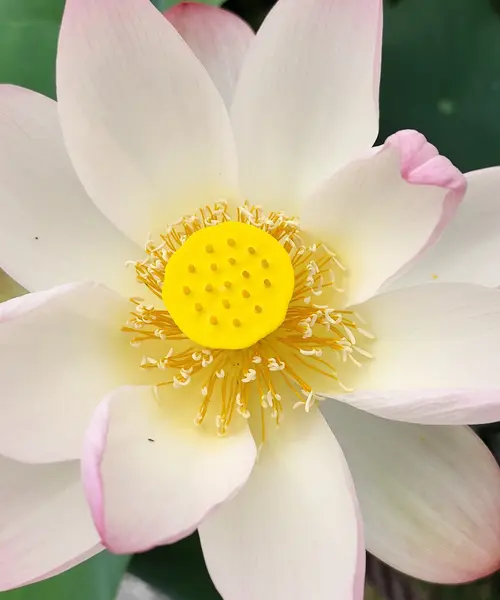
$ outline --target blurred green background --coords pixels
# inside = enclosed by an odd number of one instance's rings
[[[381,140],[399,129],[414,128],[419,130],[464,172],[500,163],[500,0],[387,0],[385,4],[380,135]],[[0,593],[0,600],[110,600],[114,598],[124,571],[128,569],[161,591],[171,600],[215,600],[220,598],[211,583],[203,563],[197,536],[191,536],[187,540],[134,557],[115,557],[105,553],[52,580],[10,592]],[[0,82],[16,83],[55,98],[54,65],[58,31],[65,0],[0,0]],[[500,600],[500,576],[495,576],[486,581],[467,586],[451,587],[423,585],[399,574],[369,557],[366,600]],[[227,0],[224,6],[240,15],[256,29],[272,5],[273,0]],[[479,433],[494,452],[500,457],[500,439],[497,425],[481,427]],[[22,293],[21,289],[0,272],[0,301]],[[152,0],[163,11],[176,2],[170,0]],[[211,4],[221,4],[216,0],[205,0]]]

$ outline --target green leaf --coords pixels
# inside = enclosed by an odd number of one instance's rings
[[[58,33],[65,0],[0,0],[0,82],[16,84],[42,93],[51,97],[55,97],[55,63]]]
[[[160,547],[146,553],[134,556],[129,569],[132,573],[149,583],[153,587],[163,592],[168,600],[221,600],[221,596],[216,591],[207,572],[202,554],[198,535],[195,534],[173,545]]]
[[[1,0],[0,5],[0,21],[6,20],[35,20],[50,21],[56,23],[60,22],[64,8],[65,0]]]
[[[7,592],[0,593],[0,600],[111,600],[115,598],[121,579],[129,561],[129,556],[116,556],[106,552],[102,553],[64,573],[48,580],[35,584]]]
[[[152,0],[153,4],[162,12],[173,6],[177,4],[183,0]],[[194,0],[199,2],[199,3],[217,6],[220,6],[225,0]]]
[[[470,170],[500,163],[500,16],[493,8],[494,3],[486,0],[393,0],[385,6],[381,98],[381,140],[398,129],[413,128],[418,129],[462,170]]]
[[[17,296],[23,295],[27,291],[12,279],[4,272],[0,268],[0,302],[8,300]]]

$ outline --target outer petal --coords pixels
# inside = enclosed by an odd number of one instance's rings
[[[208,72],[228,107],[231,103],[236,85],[247,50],[254,37],[254,33],[247,23],[231,12],[214,6],[191,2],[183,2],[176,5],[164,13],[167,18],[176,29]]]
[[[79,478],[79,465],[76,461],[52,465],[25,465],[0,456],[0,473],[2,484],[0,491],[0,590],[6,590],[52,576],[85,560],[100,550],[98,535],[92,523]]]
[[[288,0],[277,3],[264,22],[247,55],[235,95],[232,116],[240,160],[241,180],[245,197],[255,204],[270,203],[276,209],[293,211],[333,171],[370,147],[376,138],[378,125],[378,80],[379,74],[382,3],[378,0]]]
[[[183,214],[195,212],[200,206],[234,195],[236,162],[229,120],[225,106],[205,70],[167,20],[146,0],[67,0],[61,29],[57,66],[57,88],[61,121],[70,156],[83,183],[93,200],[116,225],[142,245],[150,233],[164,232],[168,223],[178,220]]]
[[[124,268],[125,260],[138,258],[139,249],[113,227],[91,202],[76,176],[64,146],[55,102],[34,92],[8,85],[0,85],[0,204],[2,215],[0,222],[0,265],[17,281],[30,290],[38,290],[75,280],[98,280],[118,289],[127,291],[134,279]]]
[[[356,499],[350,475],[341,450],[323,418],[314,410],[308,415],[296,412],[287,417],[274,439],[266,440],[250,480],[238,495],[207,518],[199,528],[204,555],[211,577],[222,596],[228,600],[272,600],[284,598],[291,600],[310,598],[317,600],[360,600],[363,596],[364,565],[365,555]]]
[[[446,281],[465,282],[497,287],[500,286],[500,262],[497,258],[500,254],[500,166],[473,172],[466,175],[468,186],[466,196],[455,217],[447,227],[439,243],[425,253],[409,272],[394,281],[390,288],[404,287],[434,281]]]
[[[322,409],[342,447],[353,476],[364,520],[367,549],[392,566],[415,577],[440,583],[460,583],[485,576],[500,567],[500,470],[489,451],[475,434],[467,427],[425,426],[392,422],[369,415],[333,401],[322,402]]]
[[[355,308],[367,321],[376,338],[370,350],[374,358],[357,371],[352,381],[355,392],[340,397],[342,401],[386,418],[418,423],[441,424],[476,424],[500,420],[500,371],[498,361],[500,354],[500,290],[467,284],[437,283],[403,289],[381,295]]]
[[[25,462],[49,462],[80,457],[83,435],[89,419],[103,395],[118,385],[138,381],[140,357],[128,343],[127,336],[119,330],[128,317],[128,303],[105,288],[90,284],[72,284],[10,300],[0,305],[0,349],[2,366],[0,376],[0,453]]]
[[[246,481],[252,469],[256,455],[256,447],[247,425],[222,438],[196,427],[192,422],[198,408],[186,397],[175,397],[175,391],[168,400],[157,403],[150,387],[129,387],[117,390],[108,396],[96,411],[87,434],[82,463],[84,484],[96,526],[106,547],[115,552],[124,553],[141,551],[163,544],[173,542],[193,532],[209,511],[232,496]]]
[[[412,260],[428,245],[437,239],[441,230],[453,214],[465,191],[465,179],[459,171],[417,132],[407,131],[391,137],[375,155],[352,163],[337,173],[317,190],[310,200],[302,206],[301,225],[328,244],[338,255],[348,270],[346,284],[347,304],[354,304],[365,300],[374,294],[384,282]]]

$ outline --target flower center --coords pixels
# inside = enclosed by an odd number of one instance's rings
[[[279,424],[286,407],[310,409],[322,397],[321,392],[352,391],[341,378],[352,376],[352,366],[359,367],[372,356],[365,346],[374,337],[359,324],[364,322],[359,315],[343,307],[340,285],[347,272],[334,252],[323,243],[309,241],[295,219],[278,212],[264,213],[259,207],[243,204],[231,214],[225,201],[200,209],[198,214],[185,216],[160,236],[160,240],[146,242],[146,259],[131,262],[148,298],[131,298],[134,308],[122,331],[133,334],[131,346],[147,344],[148,354],[142,357],[141,368],[154,374],[154,387],[159,403],[166,385],[176,389],[189,386],[201,399],[193,421],[198,425],[213,417],[218,435],[224,435],[236,415],[260,423],[262,441],[266,440],[266,427],[270,419]]]
[[[164,303],[172,318],[182,332],[194,342],[211,349],[243,349],[251,346],[277,329],[284,321],[294,289],[294,270],[288,252],[272,235],[252,225],[235,221],[228,221],[212,227],[203,228],[191,235],[173,255],[166,265],[162,295]]]

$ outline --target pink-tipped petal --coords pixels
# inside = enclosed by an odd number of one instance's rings
[[[383,284],[417,256],[433,241],[455,209],[465,190],[464,177],[448,160],[438,155],[435,148],[416,132],[402,132],[402,136],[394,136],[372,155],[355,161],[339,171],[323,184],[301,208],[301,225],[316,239],[322,240],[334,251],[347,269],[346,281],[341,284],[347,289],[343,302],[348,305],[359,303],[376,294]]]
[[[78,461],[49,465],[26,465],[0,456],[0,475],[2,483],[0,490],[0,590],[6,590],[51,577],[91,557],[102,549],[88,510],[80,481]]]
[[[210,511],[236,493],[245,483],[253,467],[256,456],[256,447],[248,426],[235,427],[225,436],[220,437],[193,424],[199,404],[182,394],[176,398],[176,390],[168,390],[169,398],[158,401],[149,387],[124,387],[110,394],[98,408],[90,424],[86,437],[82,461],[83,482],[95,524],[106,547],[115,552],[124,553],[143,551],[162,544],[171,543],[193,532]]]
[[[231,112],[240,161],[241,181],[244,195],[251,203],[269,205],[274,209],[295,213],[298,207],[319,184],[339,167],[370,148],[376,138],[378,127],[378,99],[374,95],[379,75],[382,1],[375,0],[286,0],[277,3],[266,18],[248,52],[237,87]]]
[[[453,218],[465,194],[467,187],[467,181],[464,175],[445,157],[440,155],[436,147],[429,143],[421,133],[413,130],[402,130],[389,137],[386,141],[387,145],[395,147],[400,151],[401,161],[401,173],[407,182],[416,185],[438,186],[448,191],[444,200],[441,218],[426,245],[421,252],[434,245]]]
[[[361,522],[354,490],[348,468],[340,447],[320,413],[314,410],[310,414],[291,412],[275,434],[271,428],[249,481],[239,494],[207,518],[199,529],[204,556],[212,579],[223,598],[243,600],[310,599],[319,600],[359,600],[363,599],[365,555]]]
[[[137,350],[130,347],[127,335],[119,330],[129,315],[129,303],[114,293],[100,286],[82,283],[63,286],[44,292],[29,294],[0,304],[0,354],[2,366],[0,374],[0,452],[6,456],[26,462],[52,462],[80,457],[84,431],[93,412],[104,394],[121,384],[141,382],[140,357]]]
[[[236,158],[230,123],[225,105],[206,71],[168,21],[148,0],[67,0],[60,33],[57,64],[57,89],[59,113],[65,140],[73,164],[84,186],[92,199],[117,227],[142,246],[150,235],[163,234],[169,223],[177,222],[184,214],[194,213],[201,207],[236,195]]]
[[[424,426],[387,421],[333,401],[324,401],[321,407],[344,452],[353,477],[363,516],[367,549],[388,564],[414,577],[439,583],[462,583],[486,576],[500,568],[500,470],[492,455],[477,436],[467,427]]]
[[[133,279],[122,266],[126,260],[139,258],[141,251],[113,226],[95,206],[86,194],[73,169],[63,141],[56,104],[53,100],[31,91],[8,85],[0,85],[0,207],[2,215],[0,222],[0,266],[22,285],[33,292],[76,280],[95,280],[132,295],[135,288]]]
[[[380,295],[357,307],[375,338],[372,344],[359,344],[368,348],[374,358],[366,361],[361,369],[357,369],[349,383],[356,391],[338,397],[344,402],[385,418],[417,423],[440,424],[474,424],[500,421],[500,372],[498,360],[500,353],[500,290],[468,284],[437,283],[406,288]]]
[[[439,242],[424,253],[410,270],[392,282],[391,289],[435,281],[444,281],[472,283],[495,287],[500,286],[500,221],[500,166],[473,172],[466,175],[468,186],[465,197],[452,221],[445,229]]]
[[[218,7],[194,2],[181,2],[163,13],[176,29],[203,65],[207,71],[222,97],[227,107],[231,105],[234,92],[248,47],[254,38],[254,33],[247,23],[231,12]]]

